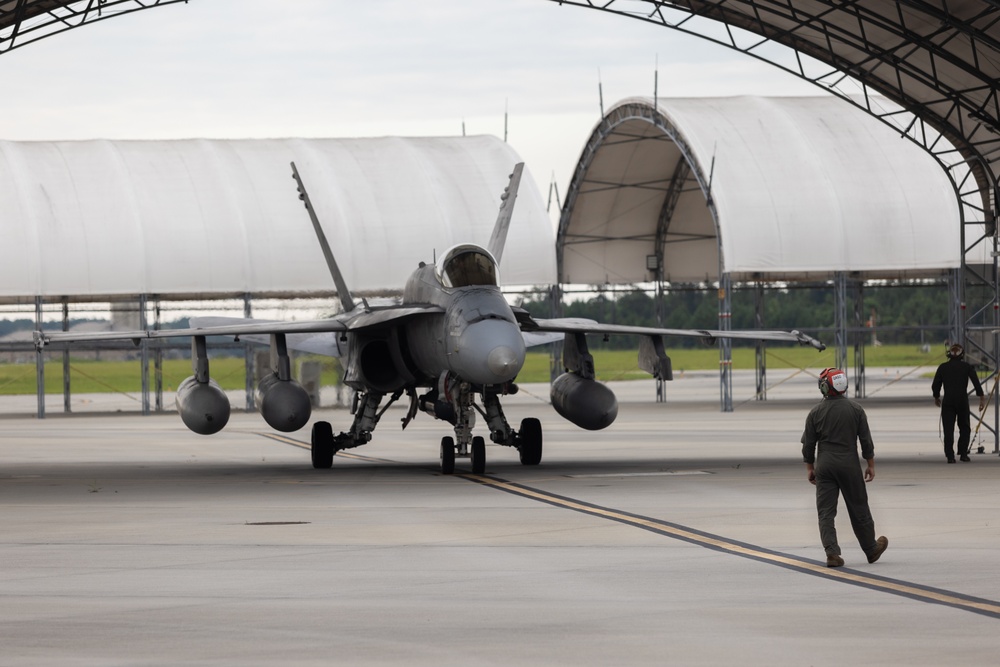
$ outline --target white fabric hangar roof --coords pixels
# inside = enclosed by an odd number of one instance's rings
[[[885,125],[835,97],[785,98],[735,97],[729,98],[665,99],[629,98],[614,106],[596,128],[578,166],[560,222],[561,282],[590,284],[642,282],[655,279],[645,259],[662,249],[665,281],[694,282],[718,279],[721,234],[722,269],[737,279],[798,279],[826,277],[837,271],[858,272],[867,277],[913,277],[938,274],[960,265],[960,222],[957,196],[949,177],[930,155]],[[704,192],[709,183],[715,221]]]
[[[289,164],[294,161],[307,188],[334,253],[352,292],[399,290],[420,261],[432,262],[436,254],[461,241],[487,244],[512,167],[520,160],[512,147],[492,136],[432,138],[17,142],[0,142],[0,300],[33,297],[85,297],[145,294],[182,298],[249,293],[257,295],[332,293],[334,287],[304,206],[299,200]],[[551,284],[556,277],[552,226],[534,179],[524,171],[500,271],[505,284]]]

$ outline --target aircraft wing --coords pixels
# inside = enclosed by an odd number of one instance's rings
[[[522,331],[522,337],[524,340],[526,347],[532,347],[561,341],[565,338],[563,332],[554,332],[548,331],[544,332],[528,331]]]
[[[665,336],[693,337],[705,339],[711,342],[719,338],[792,342],[811,346],[819,350],[824,350],[826,346],[818,340],[798,331],[739,330],[675,329],[625,325],[606,324],[583,318],[557,318],[555,319],[534,319],[523,327],[526,333],[541,333],[545,332],[599,334],[632,334],[652,336],[658,335]]]
[[[143,339],[152,339],[195,336],[231,336],[253,342],[267,343],[271,334],[288,334],[288,346],[303,351],[338,357],[340,352],[336,336],[329,336],[325,334],[361,331],[391,324],[406,318],[444,312],[440,307],[428,305],[377,308],[361,311],[360,309],[326,319],[303,321],[274,321],[239,318],[213,317],[193,318],[191,328],[181,329],[94,332],[62,332],[34,331],[35,347],[40,348],[52,343],[130,340],[137,344]]]
[[[288,349],[314,354],[341,358],[343,351],[339,340],[341,331],[347,330],[342,329],[337,331],[327,331],[296,333],[286,333],[286,345]],[[218,327],[237,327],[249,324],[258,325],[271,325],[280,324],[280,321],[214,316],[192,317],[190,321],[192,328],[203,329]],[[270,344],[270,333],[244,333],[239,335],[240,341],[266,345]]]

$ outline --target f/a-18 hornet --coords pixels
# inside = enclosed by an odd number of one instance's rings
[[[453,425],[454,436],[442,437],[440,448],[441,472],[453,473],[456,456],[470,457],[473,474],[485,472],[485,438],[473,435],[477,412],[484,420],[492,443],[517,448],[522,465],[538,465],[542,458],[542,428],[537,418],[525,418],[516,430],[506,421],[500,397],[517,392],[515,380],[525,361],[526,346],[554,341],[564,334],[563,373],[551,385],[551,404],[562,417],[587,430],[607,428],[617,416],[617,401],[611,389],[596,380],[593,359],[588,350],[586,334],[639,334],[638,367],[663,380],[672,380],[671,363],[664,351],[663,336],[690,336],[711,340],[721,337],[799,342],[823,350],[823,344],[801,332],[686,330],[604,324],[572,318],[536,319],[520,308],[510,306],[501,291],[498,271],[524,163],[515,164],[492,235],[485,248],[471,243],[452,246],[434,264],[421,263],[407,281],[398,304],[374,306],[353,297],[334,258],[300,175],[292,162],[292,173],[324,254],[343,309],[330,319],[291,322],[222,318],[196,318],[189,329],[78,334],[34,332],[37,347],[59,342],[191,336],[193,375],[179,384],[175,405],[186,427],[206,436],[220,431],[229,420],[230,404],[221,387],[210,378],[206,337],[222,335],[271,344],[271,371],[258,384],[256,396],[261,415],[272,428],[288,433],[303,428],[311,417],[311,401],[305,389],[291,377],[289,349],[341,357],[345,372],[344,383],[355,391],[350,429],[336,434],[328,421],[315,421],[311,431],[312,465],[316,468],[330,468],[336,452],[368,443],[385,409],[405,394],[410,401],[403,428],[422,410]]]

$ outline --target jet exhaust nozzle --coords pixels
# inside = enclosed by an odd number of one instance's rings
[[[575,373],[563,373],[551,385],[550,397],[553,406],[559,415],[578,426],[588,430],[599,430],[607,427],[616,419],[618,411],[617,399],[612,391],[604,384],[592,379],[586,379]]]
[[[311,402],[307,391],[296,380],[281,380],[277,374],[271,373],[263,378],[258,384],[256,398],[260,412],[267,424],[276,430],[284,432],[292,432],[300,429],[307,424],[311,414]]]
[[[231,408],[226,394],[216,382],[210,379],[207,383],[199,383],[195,377],[191,376],[182,381],[176,393],[175,404],[184,424],[193,432],[204,435],[212,435],[223,429],[228,422]]]

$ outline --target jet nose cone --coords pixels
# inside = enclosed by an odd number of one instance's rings
[[[468,382],[480,385],[496,385],[505,383],[514,379],[524,363],[525,349],[522,336],[516,324],[502,320],[487,320],[474,323],[463,332],[449,360],[451,370]]]
[[[497,346],[489,354],[487,360],[488,367],[495,376],[506,378],[515,376],[520,369],[521,365],[521,361],[517,354],[510,348],[506,346]]]

